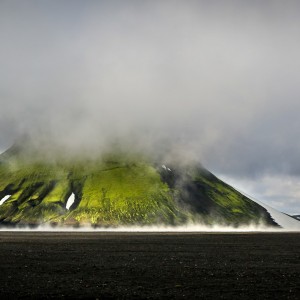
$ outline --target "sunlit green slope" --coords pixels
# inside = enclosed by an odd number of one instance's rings
[[[165,166],[162,162],[152,161],[140,155],[127,154],[119,152],[109,153],[93,159],[84,158],[62,159],[44,159],[39,155],[23,151],[16,145],[0,156],[0,199],[9,198],[0,204],[0,221],[1,225],[28,224],[33,225],[45,223],[64,225],[74,225],[91,224],[96,226],[141,225],[161,224],[178,225],[188,222],[201,222],[205,224],[219,224],[236,225],[262,222],[271,225],[275,225],[265,209],[245,197],[200,166],[190,164],[185,166],[173,164]],[[66,208],[68,201],[74,194],[75,200],[69,209]]]

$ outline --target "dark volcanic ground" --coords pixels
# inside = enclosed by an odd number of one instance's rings
[[[300,233],[232,234],[207,234],[157,233],[153,234],[139,233],[90,233],[0,232],[0,261],[1,265],[0,286],[0,298],[86,298],[95,299],[114,298],[129,299],[192,298],[215,299],[300,299]]]

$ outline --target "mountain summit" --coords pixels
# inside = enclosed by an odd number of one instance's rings
[[[0,156],[0,225],[36,225],[43,224],[80,226],[89,224],[95,226],[154,225],[180,225],[188,223],[199,223],[207,225],[226,225],[235,226],[253,224],[263,224],[273,226],[277,226],[266,209],[243,195],[219,179],[207,170],[197,163],[183,163],[154,160],[140,154],[127,153],[120,151],[111,151],[92,158],[76,156],[68,159],[62,155],[58,155],[51,159],[49,155],[45,156],[35,150],[26,149],[18,144],[12,147]]]

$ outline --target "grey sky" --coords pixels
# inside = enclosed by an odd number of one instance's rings
[[[162,142],[182,149],[201,160],[203,164],[216,173],[225,175],[279,209],[289,212],[300,212],[300,203],[298,189],[300,178],[300,120],[299,116],[300,106],[300,1],[0,1],[0,150],[8,147],[20,133],[31,132],[59,144],[65,144],[74,149],[82,147],[94,148],[103,145],[113,137],[127,139],[134,136],[139,145],[160,147]],[[273,186],[276,194],[269,193]]]

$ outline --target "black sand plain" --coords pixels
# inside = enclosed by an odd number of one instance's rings
[[[139,233],[66,232],[65,232],[0,232],[0,299],[28,298],[33,299],[47,298],[86,299],[183,299],[300,299],[300,233]]]

